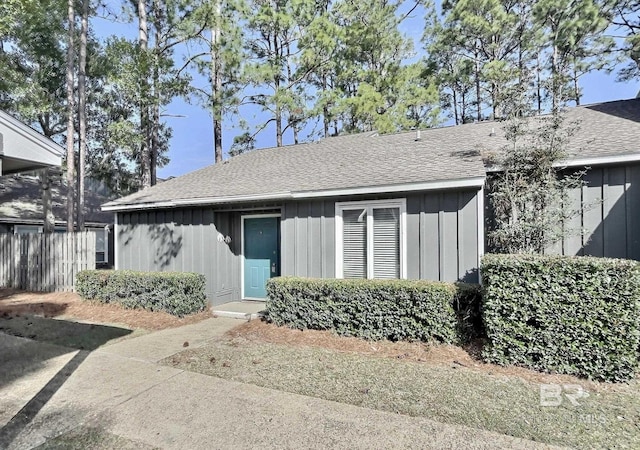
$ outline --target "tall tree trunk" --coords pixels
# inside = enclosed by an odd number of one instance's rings
[[[84,215],[85,193],[85,168],[87,144],[86,129],[86,69],[87,47],[88,23],[88,6],[89,0],[82,0],[82,8],[79,59],[78,91],[79,144],[78,174],[77,217],[77,227],[79,231],[84,231]]]
[[[579,78],[577,69],[576,64],[576,60],[574,57],[573,66],[573,75],[574,93],[576,106],[580,106],[581,102],[581,97],[579,83],[578,77]]]
[[[541,78],[540,57],[538,53],[536,60],[536,87],[537,107],[537,111],[538,115],[542,115],[542,99]]]
[[[75,17],[74,0],[68,0],[68,35],[67,39],[66,74],[67,118],[66,148],[67,150],[67,170],[66,174],[67,186],[67,232],[73,232],[75,215],[74,209],[75,203],[74,195],[75,181],[75,159],[74,136],[75,132],[74,127],[74,79],[73,75],[74,71],[74,41]]]
[[[274,78],[274,91],[276,99],[275,110],[276,139],[276,147],[283,147],[283,141],[282,118],[283,114],[279,99],[277,98],[278,96],[280,85],[280,74],[276,74]],[[279,57],[281,57],[281,49],[279,46],[278,37],[277,33],[274,33],[273,38],[274,49],[274,53]]]
[[[222,56],[220,51],[221,45],[221,22],[222,18],[221,11],[221,0],[215,0],[215,11],[214,26],[211,30],[211,66],[212,88],[212,110],[214,142],[214,155],[216,164],[223,161],[222,136]]]
[[[457,100],[457,96],[455,88],[453,89],[452,90],[452,103],[454,115],[455,124],[458,125],[460,124],[459,120],[458,109]]]
[[[467,101],[465,91],[461,92],[461,109],[460,113],[461,117],[461,124],[464,124],[466,120],[467,114]]]
[[[159,74],[157,65],[154,69],[154,83],[153,104],[151,126],[151,137],[150,172],[151,186],[155,185],[157,182],[157,168],[160,140],[159,136],[160,130],[160,101],[158,88]]]
[[[329,129],[330,125],[329,114],[329,109],[325,99],[323,106],[323,124],[324,138],[328,138],[330,133]],[[327,79],[326,71],[324,69],[321,76],[322,80],[322,94],[326,94],[328,84]]]
[[[160,141],[159,135],[160,131],[160,92],[159,67],[160,47],[159,36],[161,32],[160,27],[160,18],[161,12],[157,0],[154,0],[152,5],[154,9],[154,29],[155,35],[153,57],[152,82],[152,99],[151,122],[150,162],[150,180],[151,186],[155,185],[157,181],[157,164]]]
[[[278,147],[282,147],[283,145],[282,118],[282,111],[280,106],[276,104],[275,111],[276,136],[276,146]]]
[[[293,141],[296,146],[299,142],[299,124],[303,115],[298,113],[297,109],[294,103],[293,111],[289,110],[288,122],[291,126],[293,134]],[[286,59],[287,63],[286,66],[287,80],[287,84],[292,85],[292,78],[291,55],[291,51],[290,44],[288,41],[286,44]]]
[[[143,189],[151,186],[151,154],[149,118],[149,90],[148,63],[148,29],[146,5],[146,0],[138,0],[139,42],[139,48],[141,53],[143,73],[140,80],[141,86],[140,116],[141,128],[143,135],[140,151],[141,172],[141,181]]]
[[[552,111],[554,115],[558,111],[560,100],[561,82],[560,77],[559,62],[558,47],[554,44],[552,55],[552,75],[551,73],[552,79],[551,81],[552,85]]]
[[[499,91],[500,91],[498,84],[494,82],[492,82],[491,96],[492,98],[492,115],[493,115],[492,119],[495,120],[498,118],[500,113],[499,108],[499,99],[500,95]]]
[[[43,232],[47,234],[54,232],[55,224],[55,218],[52,211],[51,181],[50,169],[46,168],[38,172],[40,184],[42,191],[43,219]]]
[[[476,50],[474,55],[475,63],[474,75],[475,79],[476,101],[477,102],[476,109],[476,119],[479,123],[482,120],[481,89],[480,73],[479,58],[479,54],[476,45]]]

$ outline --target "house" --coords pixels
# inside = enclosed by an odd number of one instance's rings
[[[62,163],[62,155],[64,150],[57,144],[11,116],[0,110],[0,175],[30,171],[50,167],[60,167]]]
[[[60,168],[65,150],[57,144],[5,112],[0,111],[0,174],[4,176],[0,180],[0,233],[37,233],[43,231],[42,190],[35,172],[46,168],[54,168],[58,179],[51,186],[51,207],[55,221],[56,232],[66,231],[66,186],[60,176]],[[113,223],[113,215],[100,211],[100,205],[109,199],[106,194],[98,189],[89,189],[85,193],[86,204],[85,217],[87,229],[96,233],[96,262],[98,267],[111,267],[113,259],[113,244],[109,238]]]
[[[103,210],[115,213],[116,231],[115,265],[117,269],[195,271],[207,276],[207,293],[213,305],[240,299],[264,299],[267,278],[283,275],[332,278],[351,277],[478,281],[479,261],[485,250],[485,181],[490,168],[483,157],[500,150],[506,142],[500,122],[481,123],[386,135],[371,133],[334,137],[314,143],[254,151],[168,181],[104,205]],[[585,209],[577,219],[587,231],[585,235],[567,239],[552,250],[560,253],[620,257],[640,259],[640,136],[640,100],[626,100],[572,108],[568,113],[568,121],[580,121],[580,131],[571,139],[566,167],[589,168],[585,176],[588,185],[571,194],[577,205],[601,199],[596,208]]]
[[[32,173],[4,176],[0,185],[0,233],[9,233],[22,234],[43,232],[43,220],[42,189],[38,177]],[[96,264],[98,268],[109,268],[113,266],[114,250],[112,235],[113,229],[113,214],[101,211],[100,205],[109,200],[107,193],[103,191],[97,183],[88,182],[85,191],[85,229],[96,233]],[[67,188],[66,182],[62,179],[62,175],[59,171],[55,176],[55,180],[51,185],[51,208],[54,218],[55,232],[66,232],[67,228],[66,216]]]

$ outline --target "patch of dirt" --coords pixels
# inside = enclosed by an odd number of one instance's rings
[[[212,316],[210,310],[179,318],[163,312],[154,312],[136,309],[128,309],[116,304],[107,304],[83,300],[74,292],[37,293],[20,291],[8,289],[0,289],[0,318],[21,315],[32,315],[50,318],[72,319],[103,324],[120,324],[133,329],[142,329],[152,331],[176,327],[199,322]]]
[[[368,341],[360,338],[340,336],[331,331],[305,330],[298,330],[277,326],[261,320],[253,320],[230,330],[226,334],[229,339],[245,339],[251,342],[263,342],[286,345],[319,347],[342,352],[354,353],[433,364],[455,368],[464,368],[474,371],[496,376],[516,377],[529,382],[548,384],[579,384],[585,388],[598,391],[615,390],[615,385],[595,382],[567,375],[547,374],[516,366],[501,366],[482,362],[480,358],[482,342],[476,341],[464,347],[443,344],[414,342]]]

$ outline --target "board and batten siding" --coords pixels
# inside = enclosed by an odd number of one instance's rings
[[[640,164],[629,164],[625,165],[593,166],[583,174],[584,185],[568,192],[568,209],[579,212],[566,222],[566,236],[560,241],[546,249],[544,253],[572,256],[592,256],[640,260]],[[491,243],[489,237],[490,229],[494,227],[490,199],[486,198],[487,234],[487,249],[491,252]]]
[[[570,230],[584,230],[584,234],[573,233],[555,246],[549,253],[561,253],[567,255],[585,255],[640,260],[640,165],[591,167],[584,175],[585,186],[570,192],[570,208],[578,210],[582,204],[582,213],[572,218],[568,226]]]
[[[241,299],[242,262],[241,251],[241,230],[242,214],[257,214],[255,210],[220,211],[211,207],[124,212],[118,213],[116,245],[117,269],[149,271],[181,271],[201,273],[207,278],[206,292],[212,306]],[[361,200],[388,198],[407,198],[406,228],[407,236],[407,274],[410,279],[454,281],[458,280],[477,281],[478,246],[478,190],[413,193],[402,195],[367,197]],[[336,266],[335,203],[346,199],[324,199],[320,200],[283,202],[282,206],[259,212],[281,212],[281,275],[326,278],[335,278]],[[231,238],[229,243],[219,240],[218,235]]]
[[[210,208],[192,208],[190,209],[173,209],[118,213],[117,240],[117,269],[149,271],[174,271],[195,272],[205,275],[207,280],[206,293],[213,306],[240,298],[240,216],[233,212],[217,212]],[[232,237],[230,244],[218,241],[218,234]]]
[[[400,198],[406,198],[407,204],[406,229],[407,237],[407,278],[412,279],[477,282],[478,255],[482,247],[479,243],[478,222],[479,190],[447,190],[373,197],[349,198],[348,201]],[[335,203],[341,200],[318,200],[285,202],[282,220],[282,275],[327,278],[335,277],[336,248],[335,239]]]

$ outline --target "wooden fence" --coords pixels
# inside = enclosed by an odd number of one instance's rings
[[[0,233],[0,287],[14,288],[39,292],[62,291],[73,291],[76,276],[79,271],[96,268],[96,242],[95,233],[91,231],[72,233],[30,234],[14,234]]]

